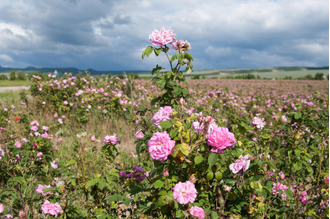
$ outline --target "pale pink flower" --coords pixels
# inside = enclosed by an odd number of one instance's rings
[[[66,101],[63,101],[63,104],[66,105],[68,104],[68,101],[64,100]]]
[[[184,183],[180,182],[176,184],[174,188],[173,189],[173,196],[176,201],[180,204],[184,204],[193,203],[195,200],[197,196],[197,191],[194,184],[189,181],[187,181]]]
[[[58,122],[61,124],[63,124],[63,120],[60,118],[59,117]]]
[[[282,171],[279,173],[280,178],[283,179],[285,178],[285,176]]]
[[[58,116],[58,114],[56,112],[54,115],[54,118],[57,118]]]
[[[107,136],[109,135],[105,136],[104,141],[106,143],[110,143],[114,145],[118,144],[119,140],[118,142],[118,138],[115,133],[113,136]]]
[[[46,188],[53,188],[49,185],[41,185],[39,184],[36,188],[36,193],[43,194],[41,195],[45,196],[51,193],[50,191],[46,192],[43,191],[45,187]]]
[[[264,123],[264,119],[261,119],[257,117],[254,117],[252,121],[252,124],[256,126],[258,129],[262,130],[266,123],[265,121]]]
[[[14,145],[18,148],[21,148],[21,143],[18,141],[16,141]]]
[[[190,43],[187,41],[184,42],[183,40],[179,40],[175,42],[173,42],[172,47],[174,49],[177,51],[180,51],[180,48],[183,53],[184,53],[191,49]]]
[[[3,213],[4,209],[4,205],[2,204],[0,204],[0,214]]]
[[[228,128],[224,127],[218,127],[214,129],[213,129],[207,137],[207,144],[211,145],[213,147],[211,151],[211,152],[215,152],[222,153],[225,149],[235,145],[237,143],[236,141],[233,133],[229,132]]]
[[[137,131],[135,135],[136,140],[137,139],[140,139],[144,137],[144,133],[143,135],[142,129],[141,129]]]
[[[33,121],[33,123],[32,121],[30,125],[33,126],[39,126],[39,123],[37,121]]]
[[[153,31],[149,37],[149,40],[153,42],[152,43],[153,45],[162,47],[167,44],[171,44],[174,40],[175,42],[175,34],[173,34],[173,31],[169,28],[167,31],[163,26],[160,31],[156,30]]]
[[[235,162],[235,163],[229,165],[229,169],[235,174],[242,170],[244,172],[249,168],[250,162],[249,157],[250,159],[250,155],[245,155],[244,158],[241,154],[240,156]]]
[[[96,139],[95,136],[91,136],[91,138],[90,138],[93,143]]]
[[[168,171],[164,171],[163,174],[164,177],[168,177],[169,176],[169,172]]]
[[[199,218],[200,219],[204,219],[205,215],[205,213],[203,209],[203,208],[195,206],[194,206],[190,208],[189,211],[191,215]]]
[[[33,131],[37,131],[38,129],[38,127],[36,126],[31,126],[31,130]]]
[[[19,213],[19,217],[22,218],[26,215],[25,214],[23,210],[20,210]]]
[[[174,116],[170,115],[173,111],[174,113],[174,108],[173,110],[170,106],[166,106],[163,108],[162,106],[157,113],[155,113],[152,119],[152,120],[157,127],[158,125],[158,128],[162,128],[161,127],[159,124],[160,122],[165,121],[173,117]]]
[[[53,169],[57,169],[58,167],[57,160],[55,160],[51,162],[51,166]]]
[[[44,214],[50,214],[57,217],[58,214],[63,212],[61,206],[57,203],[50,203],[47,199],[42,206],[41,209]]]
[[[285,115],[284,116],[283,114],[281,118],[284,123],[286,123],[288,121]]]
[[[162,132],[158,132],[154,133],[150,140],[148,142],[148,147],[149,145],[148,151],[151,157],[156,160],[163,162],[163,161],[167,160],[167,158],[171,153],[171,151],[175,145],[175,141],[171,140],[170,136],[169,135],[166,131]]]
[[[7,214],[4,219],[13,219],[13,216],[9,214]]]
[[[48,131],[49,128],[46,126],[42,126],[42,128],[44,131]]]

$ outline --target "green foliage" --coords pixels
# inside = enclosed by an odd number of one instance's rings
[[[16,74],[15,70],[12,70],[9,75],[9,79],[12,80],[16,80]]]

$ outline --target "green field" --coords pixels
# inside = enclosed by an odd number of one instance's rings
[[[7,80],[3,81],[0,81],[0,87],[5,87],[20,86],[30,86],[32,83],[30,81],[26,80],[27,81],[17,80],[13,81]]]

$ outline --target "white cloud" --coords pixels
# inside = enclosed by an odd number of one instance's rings
[[[3,60],[5,62],[14,62],[14,60],[9,56],[5,54],[0,54],[0,60]]]

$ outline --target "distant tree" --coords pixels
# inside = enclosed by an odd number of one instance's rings
[[[25,73],[21,71],[18,71],[17,76],[18,80],[26,80],[27,78]]]
[[[327,76],[327,80],[329,80],[329,73]]]
[[[311,80],[313,79],[313,76],[309,74],[307,76],[306,74],[306,79]]]
[[[118,78],[123,79],[126,77],[123,75],[116,75]]]
[[[247,79],[255,79],[255,75],[251,74],[248,74],[247,77]]]
[[[132,73],[128,73],[128,77],[129,76],[133,79],[141,79],[141,77],[137,74]]]
[[[28,77],[29,81],[33,76],[33,75],[41,77],[41,81],[42,80],[44,79],[44,75],[43,74],[38,72],[35,72],[28,75]]]
[[[285,78],[283,79],[287,80],[291,80],[292,78],[292,76],[285,76]]]
[[[257,79],[261,79],[262,78],[258,75],[257,74]]]
[[[8,79],[7,75],[3,74],[4,75],[0,75],[0,80],[8,80]]]
[[[316,73],[314,79],[317,80],[323,80],[324,78],[324,74],[322,73]]]
[[[9,75],[10,80],[16,80],[16,75],[15,70],[12,70]]]
[[[200,75],[196,75],[191,78],[193,79],[200,79]]]

